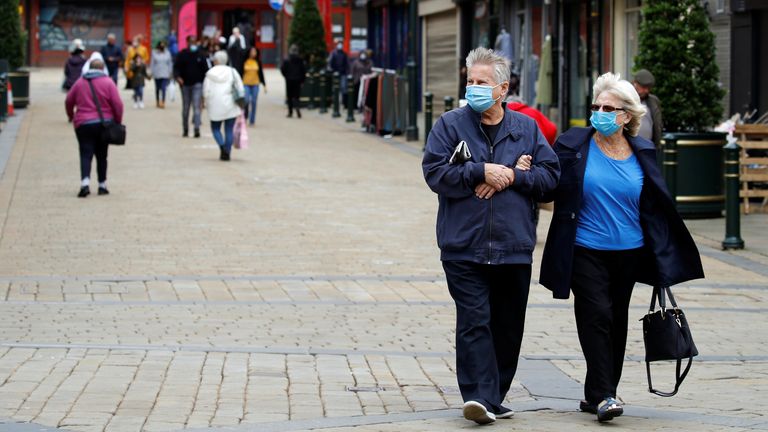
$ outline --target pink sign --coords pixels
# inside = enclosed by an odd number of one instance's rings
[[[179,14],[178,30],[179,40],[178,39],[179,49],[187,48],[187,36],[196,36],[197,30],[197,0],[188,0],[181,8]]]

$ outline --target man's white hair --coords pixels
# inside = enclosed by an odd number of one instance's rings
[[[509,81],[510,73],[510,68],[507,59],[488,48],[479,47],[471,50],[466,59],[466,66],[468,70],[477,64],[489,65],[493,67],[496,84],[498,84]]]
[[[223,50],[219,50],[214,53],[213,58],[215,64],[220,65],[226,65],[228,62],[228,56],[227,52]]]
[[[625,127],[630,136],[637,136],[639,130],[642,117],[648,113],[646,107],[642,105],[638,94],[635,88],[629,81],[620,79],[620,74],[608,72],[597,78],[593,87],[593,103],[601,93],[606,92],[618,98],[621,102],[621,106],[630,117],[630,120]]]

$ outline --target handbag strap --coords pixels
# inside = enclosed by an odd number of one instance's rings
[[[662,287],[654,286],[649,310],[650,314],[654,312],[656,304],[657,297],[658,299],[659,306],[662,311],[666,311],[666,302],[665,297],[668,298],[671,305],[675,310],[679,309],[676,301],[669,286]]]
[[[96,106],[99,115],[100,121],[101,119],[102,124],[106,122],[105,121],[102,111],[99,99],[98,99],[94,86],[92,82],[92,78],[85,78],[88,82],[94,102]]]
[[[654,389],[653,386],[651,377],[650,362],[646,361],[647,376],[649,389],[649,392],[662,397],[673,397],[678,391],[680,386],[683,382],[691,368],[693,356],[689,356],[687,364],[681,375],[681,369],[682,359],[678,359],[676,363],[676,381],[674,389],[672,392],[664,392]]]

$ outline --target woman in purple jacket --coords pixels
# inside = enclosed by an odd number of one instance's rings
[[[77,197],[84,198],[90,194],[90,176],[92,160],[95,154],[97,162],[97,171],[99,184],[98,195],[105,195],[109,193],[106,183],[107,177],[107,158],[108,144],[102,137],[103,125],[94,96],[94,92],[105,121],[122,122],[123,105],[116,86],[104,70],[103,60],[97,59],[90,60],[90,69],[78,80],[74,84],[67,95],[65,105],[69,121],[74,123],[75,131],[79,144],[81,175],[81,187]]]

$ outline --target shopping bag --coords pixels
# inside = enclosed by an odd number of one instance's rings
[[[168,86],[167,93],[168,91],[168,98],[170,102],[174,102],[175,101],[176,93],[176,84],[175,80],[171,80]]]
[[[241,114],[237,119],[234,128],[234,139],[233,144],[235,148],[240,149],[248,149],[248,138],[247,127],[245,117]]]

